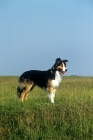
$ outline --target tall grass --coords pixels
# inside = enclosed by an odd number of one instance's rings
[[[44,91],[37,87],[30,93],[29,92],[28,100],[23,103],[22,103],[17,99],[16,92],[18,77],[0,77],[0,140],[54,140],[92,140],[93,138],[93,78],[91,77],[86,77],[70,76],[68,77],[63,77],[63,81],[62,82],[58,88],[56,94],[55,102],[56,103],[52,104],[46,99],[46,94]]]

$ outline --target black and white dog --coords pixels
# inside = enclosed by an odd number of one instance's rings
[[[20,100],[23,101],[26,97],[28,92],[32,90],[36,85],[46,90],[48,94],[48,97],[51,103],[55,103],[54,102],[56,87],[58,87],[60,82],[61,82],[62,77],[62,73],[63,75],[67,70],[66,66],[66,62],[68,62],[68,60],[62,60],[59,58],[57,58],[54,65],[53,64],[52,68],[46,71],[34,70],[27,71],[22,74],[19,79],[19,84],[17,90],[17,94]]]

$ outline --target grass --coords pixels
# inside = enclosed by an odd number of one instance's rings
[[[62,82],[58,88],[56,94],[55,102],[56,103],[52,104],[46,99],[46,95],[44,91],[37,87],[30,93],[29,92],[28,100],[23,103],[22,103],[18,100],[16,96],[16,92],[18,77],[9,77],[5,76],[7,77],[0,77],[0,140],[54,140],[92,140],[93,138],[93,77],[85,77],[73,76],[63,77],[63,81]]]

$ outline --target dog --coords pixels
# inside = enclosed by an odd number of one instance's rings
[[[17,94],[20,100],[23,101],[25,100],[23,99],[26,99],[28,92],[32,90],[36,85],[46,90],[48,94],[48,98],[52,104],[53,102],[54,104],[54,101],[56,89],[59,85],[62,79],[62,75],[66,73],[67,69],[66,66],[66,62],[68,62],[68,60],[62,60],[59,58],[57,58],[54,64],[51,69],[50,69],[46,71],[34,70],[30,70],[25,72],[20,76],[19,80],[19,84],[17,90]]]

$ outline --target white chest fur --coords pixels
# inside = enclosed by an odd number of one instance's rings
[[[54,87],[58,87],[62,79],[62,75],[57,71],[56,70],[55,79],[56,80],[52,80],[52,84]]]

